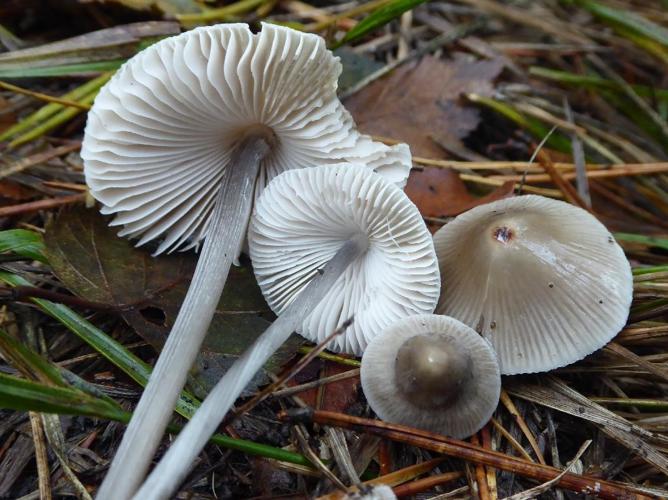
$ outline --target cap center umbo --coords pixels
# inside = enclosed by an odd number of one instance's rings
[[[515,233],[511,227],[505,226],[498,226],[493,228],[492,235],[493,239],[498,242],[502,244],[507,244],[515,237]]]
[[[269,146],[269,154],[275,149],[279,142],[278,137],[272,128],[261,123],[254,123],[256,124],[247,125],[242,127],[237,131],[235,141],[235,147],[239,147],[252,141],[262,140]]]
[[[409,401],[417,407],[427,409],[446,408],[453,404],[461,394],[461,389],[471,375],[471,361],[470,356],[437,335],[417,335],[404,342],[398,351],[395,366],[395,379],[399,392]]]

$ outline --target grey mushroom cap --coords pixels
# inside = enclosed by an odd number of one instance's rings
[[[621,330],[627,321],[633,293],[633,278],[628,260],[610,232],[591,214],[567,203],[533,195],[528,195],[499,201],[477,207],[461,215],[440,229],[433,237],[442,277],[442,293],[436,312],[454,317],[474,328],[490,341],[497,353],[503,374],[542,372],[570,364],[603,347]]]
[[[416,315],[397,321],[373,339],[363,354],[361,369],[362,386],[370,406],[380,418],[389,422],[406,425],[457,438],[463,438],[472,435],[488,422],[498,404],[501,384],[499,367],[492,346],[471,328],[453,318],[437,315]]]

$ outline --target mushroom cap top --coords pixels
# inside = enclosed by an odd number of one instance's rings
[[[377,171],[403,187],[410,168],[410,153],[406,145],[388,147],[356,132],[353,120],[335,95],[342,64],[326,47],[322,37],[264,23],[260,34],[253,34],[246,24],[223,24],[196,29],[155,43],[126,62],[99,93],[89,114],[81,152],[86,180],[92,194],[102,205],[102,213],[115,215],[112,224],[124,226],[118,235],[139,238],[138,245],[160,238],[164,239],[155,253],[195,247],[205,237],[211,213],[224,176],[232,161],[235,147],[249,136],[263,137],[270,145],[270,153],[263,159],[256,187],[256,197],[273,177],[288,169],[352,160]]]
[[[591,214],[567,203],[533,195],[527,195],[502,200],[477,207],[459,216],[435,233],[434,241],[443,278],[442,295],[436,312],[453,316],[479,331],[491,342],[497,353],[503,375],[546,371],[572,363],[599,349],[612,339],[626,323],[632,299],[633,283],[631,268],[621,248],[607,229]]]
[[[354,315],[354,323],[328,345],[329,349],[360,355],[371,338],[397,319],[415,314],[433,312],[438,299],[440,282],[433,242],[417,208],[400,189],[372,170],[349,164],[341,164],[289,171],[277,176],[267,187],[256,204],[248,235],[250,253],[256,277],[267,303],[279,315],[311,279],[336,253],[345,242],[352,238],[360,238],[369,243],[366,252],[352,262],[325,297],[304,320],[297,332],[316,343],[321,342],[346,320]]]
[[[372,340],[363,355],[361,369],[361,380],[364,393],[372,409],[384,420],[458,438],[464,438],[478,431],[490,418],[497,406],[501,387],[499,366],[492,346],[471,328],[451,317],[435,315],[416,315],[396,321]]]

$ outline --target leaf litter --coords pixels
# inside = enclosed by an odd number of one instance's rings
[[[542,456],[555,467],[568,462],[588,439],[594,440],[574,468],[603,480],[621,480],[627,496],[639,491],[650,497],[665,497],[667,436],[665,370],[668,341],[668,257],[662,246],[668,214],[668,150],[663,133],[668,110],[664,65],[668,58],[664,35],[668,19],[660,6],[632,0],[518,3],[483,0],[434,1],[407,12],[383,26],[358,22],[370,12],[382,17],[383,2],[321,3],[317,8],[292,0],[231,3],[176,0],[71,1],[66,15],[59,5],[10,0],[0,6],[0,75],[27,90],[89,105],[108,73],[136,51],[182,26],[228,21],[265,19],[319,32],[334,46],[357,24],[358,40],[339,49],[345,66],[341,89],[351,94],[346,103],[364,132],[409,144],[417,160],[407,190],[433,229],[470,207],[524,190],[561,198],[571,189],[541,178],[546,162],[527,163],[549,130],[559,124],[543,150],[559,179],[571,179],[576,172],[570,137],[575,129],[584,147],[585,163],[577,174],[588,176],[594,213],[612,229],[626,233],[619,238],[638,276],[631,319],[612,347],[550,375],[506,379],[503,384],[512,396],[496,411],[494,425],[483,429],[476,451],[499,450],[505,458]],[[119,239],[95,211],[82,208],[83,177],[78,153],[48,154],[80,139],[84,115],[51,102],[41,108],[38,99],[0,89],[0,118],[13,146],[0,145],[7,176],[0,181],[1,210],[0,254],[3,278],[25,276],[44,292],[67,293],[113,306],[113,313],[79,305],[76,312],[56,304],[32,310],[22,300],[8,301],[0,309],[1,328],[32,346],[38,341],[40,355],[61,364],[130,409],[139,386],[114,375],[146,367],[122,366],[119,353],[125,344],[145,360],[155,360],[155,351],[139,339],[158,347],[172,322],[195,256],[175,255],[152,260],[147,252]],[[308,464],[307,453],[347,488],[356,479],[392,482],[401,494],[430,497],[477,496],[493,499],[525,492],[547,498],[564,498],[552,483],[478,466],[454,453],[441,462],[437,440],[416,443],[409,431],[380,438],[358,426],[337,434],[322,427],[299,425],[301,440],[293,434],[294,424],[276,421],[278,411],[308,405],[333,411],[342,427],[347,415],[372,416],[358,388],[355,360],[323,352],[323,359],[312,362],[290,385],[304,393],[282,388],[224,432],[269,445],[259,454],[285,453],[283,461],[254,459],[246,444],[230,455],[210,446],[180,495],[234,497],[330,493],[332,484]],[[69,480],[59,470],[59,457],[51,456],[38,472],[33,466],[36,443],[25,415],[0,409],[0,496],[35,495],[50,471],[54,495],[71,494],[81,486],[94,493],[123,426],[81,416],[60,417],[64,436],[55,447],[63,456],[78,457]],[[272,319],[252,282],[248,266],[234,271],[233,291],[223,301],[199,363],[216,377],[238,350],[236,329],[258,329]],[[269,377],[292,366],[294,346],[268,371]],[[18,373],[10,359],[0,361],[1,377]],[[395,0],[387,11],[400,12],[413,1]],[[565,95],[573,111],[571,124],[562,111]],[[110,358],[103,350],[117,339],[116,352]],[[531,489],[537,482],[552,486],[549,491]],[[600,177],[616,168],[624,169],[623,175]],[[37,232],[45,232],[48,260]],[[55,216],[57,207],[74,204],[73,208]],[[71,75],[90,75],[92,79],[71,79]],[[530,459],[522,467],[536,472]],[[221,446],[238,446],[232,438]],[[76,327],[89,328],[74,337]],[[444,160],[457,171],[441,167]]]

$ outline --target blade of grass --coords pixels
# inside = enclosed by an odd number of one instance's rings
[[[0,136],[0,141],[5,141],[15,136],[48,119],[63,109],[64,105],[53,103],[44,106],[4,132]],[[77,101],[84,97],[93,91],[102,87],[109,79],[113,73],[109,72],[91,80],[63,95],[62,98],[71,101]]]
[[[42,236],[38,233],[32,231],[21,229],[14,229],[0,232],[0,253],[11,252],[17,254],[22,257],[41,262],[46,264],[48,262],[44,253],[45,249]]]
[[[118,407],[105,400],[95,398],[77,390],[65,387],[52,387],[0,373],[0,408],[12,409],[22,411],[29,411],[108,418],[114,420],[124,421],[127,414]]]
[[[578,0],[577,3],[600,19],[614,26],[622,26],[634,32],[650,39],[664,46],[668,47],[668,29],[654,23],[632,11],[621,9],[616,6],[613,8],[591,0]]]
[[[427,0],[392,0],[377,9],[370,14],[353,27],[343,38],[332,47],[334,49],[360,38],[395,19],[399,17],[405,12],[412,9],[426,1]]]
[[[11,141],[8,145],[9,149],[15,148],[38,138],[44,135],[67,122],[84,111],[80,108],[67,107],[26,133],[19,136]],[[95,89],[77,102],[84,105],[88,105],[92,104],[100,89]]]
[[[72,64],[47,67],[32,67],[10,68],[4,69],[0,68],[0,78],[7,79],[36,78],[43,77],[76,77],[96,75],[102,72],[116,71],[127,59],[113,59],[115,60]]]
[[[41,383],[26,380],[0,373],[0,408],[12,409],[19,411],[36,411],[48,413],[86,416],[109,419],[125,423],[129,422],[132,414],[122,410],[118,404],[106,397],[97,397],[75,388],[65,386],[59,387],[48,386]],[[211,442],[226,448],[254,455],[304,466],[311,467],[311,463],[302,455],[278,448],[249,441],[216,434],[211,437]],[[168,431],[176,433],[181,430],[179,426],[169,426]],[[42,359],[42,363],[48,363]]]
[[[614,235],[617,240],[624,241],[632,243],[637,243],[645,245],[649,247],[655,247],[664,249],[668,251],[668,238],[664,238],[652,236],[648,236],[636,234],[626,233],[614,233]]]
[[[111,338],[72,310],[65,306],[41,299],[34,298],[30,300],[37,305],[42,311],[59,321],[81,339],[113,364],[138,383],[143,386],[147,383],[151,370],[150,366],[134,355],[121,344]],[[194,414],[199,403],[195,397],[184,391],[177,403],[176,412],[188,418]],[[0,281],[12,286],[33,286],[28,280],[14,274],[0,271]]]

